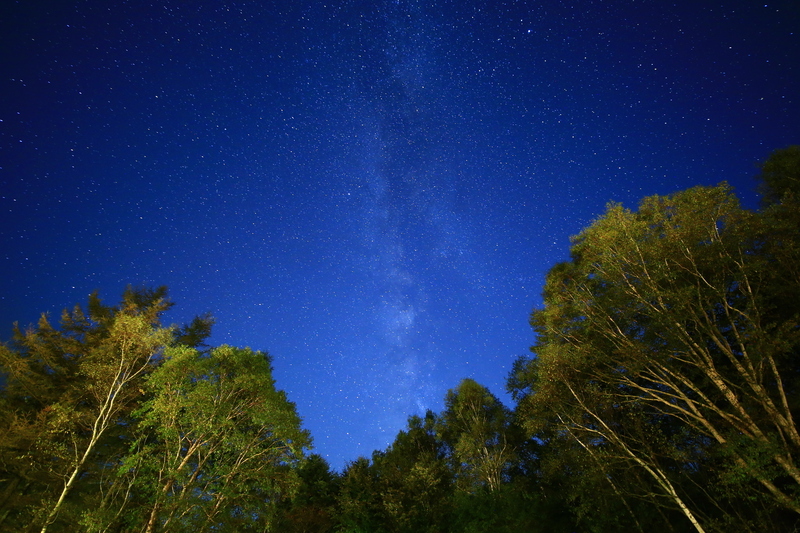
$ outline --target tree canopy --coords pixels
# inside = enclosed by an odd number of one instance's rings
[[[245,530],[270,524],[279,501],[292,495],[298,484],[295,468],[310,445],[310,436],[302,429],[294,405],[275,387],[269,354],[224,346],[200,352],[213,322],[210,316],[197,317],[185,327],[161,326],[161,315],[171,307],[165,289],[127,289],[118,307],[104,306],[96,293],[90,296],[86,312],[79,306],[62,314],[60,328],[55,328],[44,314],[37,325],[24,331],[16,326],[11,344],[0,346],[0,370],[6,378],[0,397],[2,491],[0,495],[0,527],[5,530],[74,531],[77,526],[87,531],[127,530]]]
[[[642,486],[642,493],[659,493],[659,504],[680,511],[698,531],[734,510],[720,489],[699,494],[696,488],[713,469],[716,486],[744,492],[756,490],[766,505],[800,514],[800,472],[796,459],[800,446],[800,436],[795,422],[798,384],[795,359],[800,345],[799,315],[800,283],[796,271],[800,226],[790,227],[784,220],[797,220],[797,205],[779,173],[800,153],[794,149],[776,154],[763,168],[771,173],[770,186],[782,199],[761,213],[743,209],[728,186],[697,187],[668,196],[646,197],[635,212],[616,204],[573,240],[571,260],[551,269],[544,290],[544,308],[535,311],[530,320],[538,335],[535,357],[518,362],[510,382],[532,432],[550,423],[579,442],[586,452],[632,467],[647,475],[651,486]]]

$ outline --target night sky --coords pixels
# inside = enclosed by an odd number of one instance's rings
[[[390,443],[409,415],[441,410],[445,393],[465,377],[473,377],[511,405],[503,387],[512,362],[535,341],[527,317],[539,302],[547,269],[568,257],[569,241],[613,200],[634,208],[642,197],[728,180],[750,206],[756,206],[756,164],[775,149],[800,143],[800,6],[797,1],[455,1],[301,2],[4,0],[0,16],[0,338],[9,339],[12,322],[33,323],[44,310],[54,318],[98,288],[107,303],[115,304],[126,285],[167,285],[176,306],[167,321],[181,322],[208,311],[218,319],[212,341],[271,352],[278,386],[287,391],[315,440],[315,450],[337,467]]]

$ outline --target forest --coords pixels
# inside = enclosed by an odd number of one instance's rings
[[[414,415],[388,448],[354,460],[338,473],[317,453],[292,401],[274,383],[270,354],[231,346],[208,346],[214,317],[204,314],[181,326],[164,325],[163,316],[173,305],[165,288],[128,288],[117,305],[106,305],[95,292],[86,303],[64,311],[56,325],[44,314],[35,326],[14,326],[11,340],[0,345],[0,532],[205,532],[238,531],[385,533],[506,532],[790,532],[800,527],[800,431],[793,417],[800,416],[800,145],[775,151],[759,168],[760,208],[746,209],[726,182],[643,199],[635,211],[613,203],[572,241],[570,260],[551,267],[543,291],[544,304],[529,316],[537,338],[529,356],[517,359],[506,383],[515,405],[508,407],[475,379],[463,379],[446,394],[443,411]]]

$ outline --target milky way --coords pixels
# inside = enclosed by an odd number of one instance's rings
[[[111,303],[127,285],[167,285],[177,305],[169,320],[179,322],[209,310],[218,320],[212,341],[270,351],[277,381],[295,403],[320,452],[337,468],[390,443],[409,415],[442,408],[443,395],[465,377],[472,377],[510,404],[503,385],[514,360],[535,341],[527,321],[551,265],[568,257],[569,238],[601,213],[610,199],[634,208],[641,197],[728,180],[752,207],[755,165],[773,150],[800,141],[798,9],[796,1],[761,4],[737,0],[718,7],[685,0],[669,3],[563,1],[197,2],[5,2],[0,15],[0,168],[1,189],[0,324],[34,322],[43,310],[55,316],[96,289]]]

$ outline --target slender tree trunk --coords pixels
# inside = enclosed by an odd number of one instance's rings
[[[563,419],[561,415],[557,415],[559,419],[569,433],[590,456],[592,459],[598,466],[603,474],[604,479],[606,479],[611,486],[613,491],[622,501],[637,527],[640,533],[644,533],[641,525],[636,515],[631,508],[627,500],[618,489],[611,476],[606,474],[605,468],[600,460],[591,448],[581,441],[573,432],[571,428]]]
[[[157,519],[158,513],[160,509],[160,502],[157,498],[152,508],[145,531],[145,533],[153,533]],[[173,483],[172,480],[169,480],[162,491],[164,493],[168,492]]]
[[[68,478],[57,501],[48,515],[40,533],[46,533],[47,528],[55,519],[66,497],[74,485],[87,459],[94,449],[97,443],[108,427],[113,415],[116,410],[115,403],[119,395],[132,376],[125,376],[126,353],[123,349],[119,366],[107,393],[92,426],[91,435],[85,449]]]
[[[588,409],[571,386],[567,383],[569,390],[585,412],[590,414],[606,431],[593,430],[616,444],[632,459],[650,474],[661,488],[678,506],[681,511],[687,518],[698,533],[706,533],[702,527],[697,519],[689,508],[678,494],[674,487],[665,474],[654,464],[648,464],[641,458],[622,441],[613,430],[607,426],[604,420],[592,411]]]
[[[120,370],[115,378],[112,386],[108,392],[99,412],[93,424],[90,438],[83,453],[76,463],[63,488],[59,497],[47,517],[41,530],[41,533],[45,533],[50,524],[54,521],[66,497],[69,493],[74,485],[83,466],[100,438],[107,428],[114,408],[115,399],[120,392],[126,381],[118,382],[121,371]],[[120,366],[122,369],[122,362]]]
[[[90,453],[92,452],[97,441],[102,432],[97,433],[96,428],[93,431],[91,439],[84,452],[76,464],[66,481],[59,497],[47,517],[41,530],[41,533],[45,533],[50,524],[54,521],[66,497],[71,490]]]

